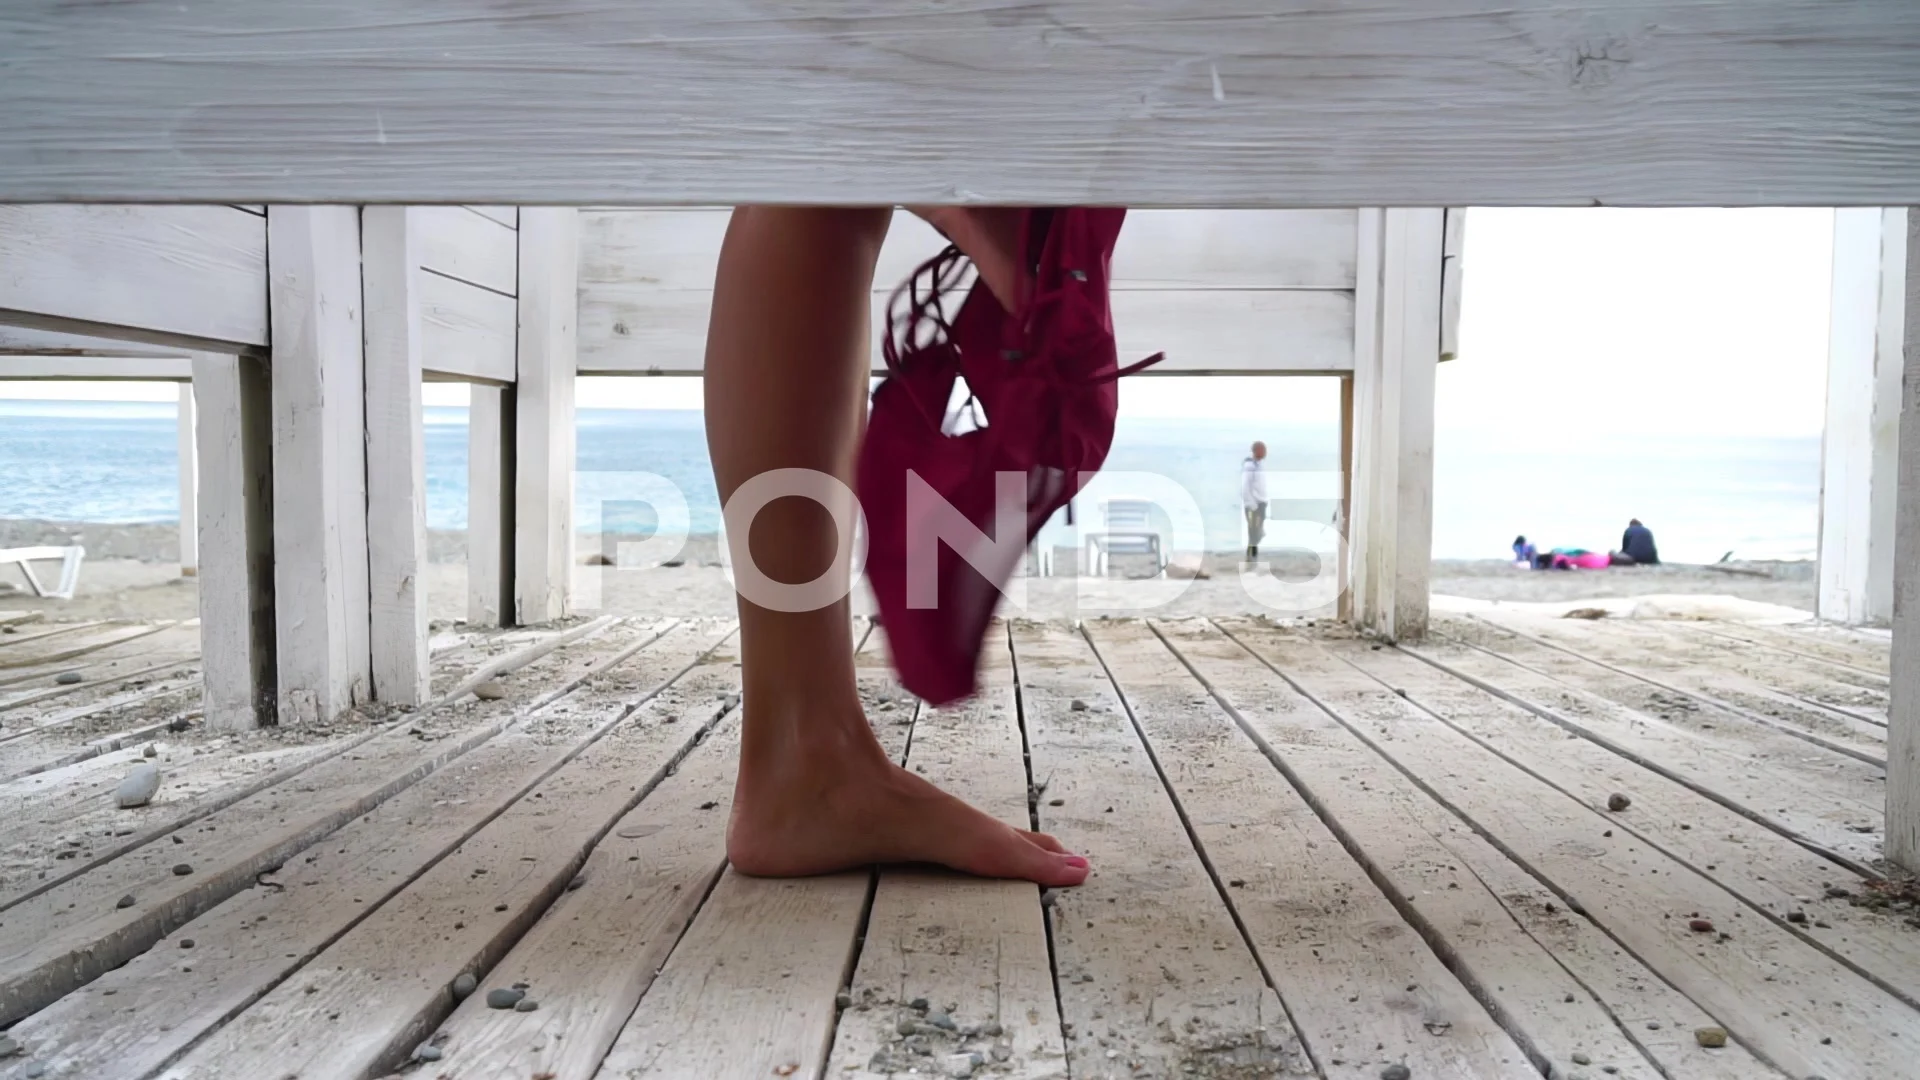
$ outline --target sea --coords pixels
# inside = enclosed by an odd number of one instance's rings
[[[1507,558],[1514,537],[1524,534],[1540,548],[1615,549],[1628,518],[1639,517],[1654,530],[1667,561],[1812,558],[1817,544],[1820,437],[1582,436],[1548,445],[1515,446],[1495,433],[1442,427],[1436,436],[1433,553],[1439,559]],[[1250,442],[1265,440],[1274,519],[1268,545],[1308,546],[1332,532],[1338,513],[1339,434],[1332,424],[1268,428],[1259,421],[1123,418],[1105,469],[1076,502],[1078,525],[1098,524],[1105,499],[1147,498],[1174,551],[1232,552],[1244,547],[1238,476]],[[0,518],[116,523],[178,522],[176,408],[172,403],[0,400]],[[718,533],[720,515],[699,411],[582,409],[577,413],[576,526],[581,531]],[[467,470],[466,408],[434,406],[425,413],[427,520],[432,529],[459,530],[466,527]],[[1072,542],[1063,513],[1041,538]]]

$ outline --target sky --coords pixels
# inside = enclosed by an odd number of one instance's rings
[[[1823,420],[1832,212],[1818,209],[1476,209],[1467,216],[1460,356],[1440,368],[1436,406],[1438,430],[1521,441],[1564,438],[1573,432],[1770,436],[1819,434]],[[1139,418],[1266,420],[1275,423],[1331,423],[1337,418],[1337,381],[1327,378],[1161,376],[1122,394],[1122,413]],[[583,379],[578,399],[597,407],[690,409],[700,405],[699,379],[663,378]],[[172,384],[0,382],[0,398],[173,401]],[[465,404],[465,386],[429,383],[424,396],[429,405]]]

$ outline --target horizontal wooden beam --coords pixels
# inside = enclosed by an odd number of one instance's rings
[[[516,300],[512,297],[429,272],[419,274],[423,374],[431,381],[471,381],[498,384],[514,383],[516,376]],[[516,233],[488,225],[512,240]]]
[[[1118,203],[1136,206],[1751,205],[1903,205],[1920,200],[1920,5],[1906,0],[1413,0],[1056,0],[1042,5],[908,0],[876,7],[815,0],[669,0],[627,5],[551,0],[532,7],[489,0],[340,0],[322,5],[205,0],[188,5],[17,0],[0,28],[0,201],[405,202],[700,204],[776,201],[876,205],[949,202]]]
[[[0,325],[0,355],[21,357],[32,356],[53,358],[62,357],[101,357],[120,358],[137,357],[170,358],[190,355],[188,350],[141,344],[112,339],[22,327]]]
[[[67,356],[11,355],[0,350],[0,380],[117,380],[140,381],[192,381],[192,359],[186,354],[173,357],[139,356]]]

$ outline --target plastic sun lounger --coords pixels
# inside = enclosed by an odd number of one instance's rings
[[[1153,503],[1145,499],[1114,498],[1101,501],[1105,530],[1085,536],[1088,572],[1095,576],[1107,574],[1109,556],[1115,554],[1146,554],[1155,557],[1158,574],[1164,574],[1168,563],[1168,556],[1160,533],[1152,527],[1150,515]]]
[[[71,599],[77,586],[80,569],[85,556],[84,546],[52,546],[0,549],[0,564],[11,563],[17,565],[35,597],[57,599]],[[58,587],[50,590],[43,585],[31,566],[33,560],[61,560],[61,569]]]

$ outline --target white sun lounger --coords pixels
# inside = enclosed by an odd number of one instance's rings
[[[0,549],[0,564],[12,563],[17,565],[34,596],[57,599],[72,599],[85,553],[84,546],[70,546],[52,546]],[[35,574],[30,564],[35,560],[56,560],[62,561],[58,588],[51,590],[46,589]]]

